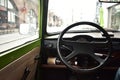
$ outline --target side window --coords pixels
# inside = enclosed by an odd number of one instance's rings
[[[10,49],[21,45],[25,43],[36,39],[39,38],[39,34],[38,19],[39,0],[0,0],[0,53],[2,53]]]

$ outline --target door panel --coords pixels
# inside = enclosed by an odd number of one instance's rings
[[[38,54],[39,56],[40,48],[41,47],[37,47],[31,50],[31,51],[19,58],[13,62],[9,64],[9,65],[2,69],[1,68],[0,75],[0,80],[20,80],[24,77],[24,79],[22,80],[26,79],[24,80],[33,80],[34,79],[34,75],[36,70],[37,61],[34,60],[34,59]],[[27,74],[25,71],[25,68],[28,72],[28,75]],[[23,76],[25,75],[23,74],[27,75],[27,76]]]

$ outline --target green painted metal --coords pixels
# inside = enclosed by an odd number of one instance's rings
[[[43,16],[42,11],[43,13],[42,9],[43,11],[41,3],[42,0],[39,0],[40,5],[39,6],[39,14],[40,14],[38,19],[39,21],[39,29],[40,27],[39,34],[39,39],[36,40],[27,44],[21,46],[15,49],[15,50],[8,53],[7,54],[0,57],[0,69],[4,68],[6,66],[15,60],[19,58],[30,51],[36,47],[40,47],[41,45],[42,29],[42,14]]]
[[[0,58],[0,69],[1,69],[13,61],[19,58],[25,54],[33,49],[33,48],[41,46],[40,45],[40,39],[38,39],[38,40],[30,44],[23,46],[22,47],[15,50],[1,57]]]
[[[39,8],[40,12],[39,11],[40,15],[40,18],[39,16],[40,25],[39,23],[40,28],[40,32],[39,37],[42,38],[42,31],[43,33],[42,29],[42,25],[43,13],[43,0],[40,0],[40,10]]]

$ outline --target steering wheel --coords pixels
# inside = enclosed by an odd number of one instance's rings
[[[69,26],[63,30],[60,34],[58,38],[57,45],[57,47],[58,55],[60,59],[67,67],[73,71],[82,73],[87,72],[89,72],[97,70],[101,68],[108,60],[112,52],[112,44],[111,39],[107,32],[100,26],[97,24],[90,22],[78,22],[76,23],[75,23]],[[87,42],[83,42],[70,40],[66,39],[68,40],[63,39],[64,34],[67,33],[68,30],[76,26],[78,26],[79,25],[87,25],[95,27],[101,32],[104,34],[105,41],[98,41],[100,42],[95,41]],[[80,56],[83,55],[89,56],[97,62],[98,64],[94,66],[83,67],[76,65],[72,65],[74,64],[70,63],[70,60],[76,57]],[[99,47],[103,49],[107,49],[106,56],[104,58],[97,55],[94,54],[96,54],[95,49],[98,48],[99,48]],[[71,46],[72,47],[71,51],[72,50],[69,54],[63,56],[64,53],[62,53],[61,45],[62,47],[63,45],[67,46]]]

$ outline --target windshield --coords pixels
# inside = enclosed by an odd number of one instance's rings
[[[98,1],[100,0],[49,0],[48,11],[47,28],[47,32],[50,33],[60,32],[65,28],[70,25],[76,22],[87,21],[93,22],[100,25],[102,27],[106,29],[117,30],[119,30],[120,29],[119,24],[120,26],[120,5],[117,3],[102,3]],[[87,25],[86,27],[86,25],[79,28],[82,31],[90,30],[94,30],[96,28]],[[74,30],[78,31],[78,28],[74,28]]]

